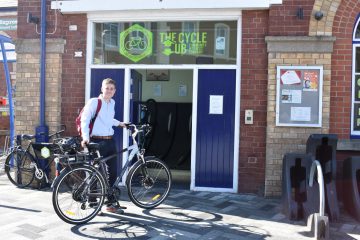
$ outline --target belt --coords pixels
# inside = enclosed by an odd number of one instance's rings
[[[113,136],[91,136],[92,139],[100,139],[109,140],[113,138]]]

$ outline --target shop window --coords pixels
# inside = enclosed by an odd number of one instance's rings
[[[108,48],[118,47],[119,38],[118,40],[119,25],[116,23],[106,23],[105,22],[103,31],[102,33],[104,40],[105,47]]]
[[[215,24],[215,33],[214,38],[215,36],[214,43],[214,55],[217,57],[228,57],[229,55],[229,39],[230,29],[228,25],[221,23],[217,23],[219,24]]]
[[[194,33],[199,32],[199,22],[192,22],[188,21],[190,22],[183,22],[182,25],[182,31],[186,37],[186,34],[190,34]],[[186,54],[192,55],[190,54],[196,54],[197,52],[197,48],[193,46],[192,42],[190,41],[188,41],[184,44],[186,44]]]
[[[237,20],[227,21],[216,20],[214,21],[199,21],[145,22],[120,22],[94,23],[93,31],[93,64],[209,64],[221,64],[232,65],[236,64],[237,56]]]
[[[142,51],[147,48],[148,44],[148,39],[145,37],[143,32],[141,31],[136,31],[136,30],[131,32],[131,36],[128,43],[129,43],[126,47],[129,49],[132,54],[141,54]],[[150,30],[151,28],[151,23],[149,22],[133,22],[135,23],[130,23],[130,26],[136,24],[146,29]],[[134,44],[129,44],[132,43]]]
[[[352,88],[352,115],[351,133],[352,137],[356,138],[360,138],[360,13],[357,19],[358,19],[355,26],[353,36],[353,53]]]

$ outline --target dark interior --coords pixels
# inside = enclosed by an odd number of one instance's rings
[[[140,136],[140,143],[142,142],[146,151],[144,156],[155,156],[164,161],[169,167],[172,173],[173,185],[179,188],[189,189],[190,185],[191,166],[192,110],[192,89],[193,75],[192,70],[186,69],[133,69],[131,72],[132,84],[131,88],[132,94],[132,103],[130,112],[132,112],[131,121],[142,124],[147,123],[153,128],[144,140],[142,141]],[[167,75],[167,79],[160,80],[151,78],[150,73],[156,74],[158,70]]]
[[[147,105],[147,109],[141,121],[149,123],[152,127],[152,131],[145,143],[146,155],[153,155],[165,161],[171,169],[186,170],[190,170],[191,142],[191,122],[192,104],[190,103],[156,102],[155,100],[151,99],[141,104]]]

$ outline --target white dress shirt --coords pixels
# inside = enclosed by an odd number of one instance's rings
[[[102,95],[99,96],[102,102],[101,108],[94,123],[91,136],[112,136],[114,133],[113,126],[119,126],[120,121],[114,119],[115,113],[115,101],[112,99],[108,102],[103,99]],[[90,138],[89,133],[89,125],[90,121],[95,115],[98,103],[98,98],[91,98],[86,104],[83,112],[81,118],[81,126],[82,136],[83,140],[88,140],[88,142]]]

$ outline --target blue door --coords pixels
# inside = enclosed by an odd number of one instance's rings
[[[195,187],[214,188],[221,188],[232,189],[234,176],[234,145],[235,111],[236,75],[236,70],[228,69],[201,69],[198,73],[198,88],[197,111],[196,149],[195,176]]]
[[[91,69],[91,77],[90,98],[98,97],[101,92],[101,88],[102,80],[106,78],[110,78],[116,81],[116,90],[115,94],[113,98],[115,101],[115,118],[120,121],[123,121],[124,117],[123,113],[124,111],[124,69]],[[114,137],[118,151],[122,149],[123,143],[123,132],[122,128],[114,128],[115,132]],[[121,162],[122,160],[121,153],[118,157],[117,165],[118,173],[119,175],[120,171],[119,166],[122,166]]]

